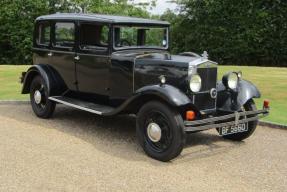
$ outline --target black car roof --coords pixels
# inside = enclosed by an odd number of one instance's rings
[[[41,16],[36,19],[37,21],[42,20],[75,20],[92,21],[103,22],[107,23],[122,24],[139,24],[156,25],[160,25],[167,26],[171,25],[168,22],[164,21],[148,19],[139,18],[135,17],[119,16],[113,15],[93,14],[72,13],[71,13],[58,13],[54,14],[42,16]]]

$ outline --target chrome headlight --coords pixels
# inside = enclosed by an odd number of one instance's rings
[[[200,76],[196,74],[192,75],[192,76],[190,80],[190,88],[192,92],[199,92],[201,88],[202,83],[201,80]]]
[[[223,84],[227,87],[231,89],[236,89],[238,84],[239,79],[237,73],[233,72],[231,72],[226,74],[225,74],[222,79]]]

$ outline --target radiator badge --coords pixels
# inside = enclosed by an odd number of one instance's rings
[[[214,88],[213,87],[210,91],[211,98],[215,99],[217,96],[217,90]]]

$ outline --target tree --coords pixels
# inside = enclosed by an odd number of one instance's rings
[[[286,65],[287,61],[287,51],[284,45],[287,41],[287,21],[287,2],[279,0],[269,1],[271,0],[182,0],[177,1],[181,7],[181,11],[179,15],[174,15],[171,17],[171,13],[167,12],[163,17],[170,19],[173,25],[172,26],[173,31],[172,35],[173,41],[176,40],[176,44],[172,45],[173,51],[190,51],[201,52],[205,50],[209,52],[211,57],[221,63],[232,64],[278,65]]]
[[[58,12],[82,12],[95,13],[114,14],[143,17],[148,17],[150,16],[148,12],[137,5],[125,0],[116,0],[112,1],[108,0],[1,0],[0,5],[0,63],[7,64],[32,64],[32,53],[31,49],[32,45],[32,39],[34,27],[34,21],[38,16],[50,14]]]
[[[48,9],[46,1],[40,0],[27,0],[23,1],[15,0],[1,0],[0,11],[0,63],[30,63],[31,57],[30,49],[32,44],[33,22],[37,16],[41,15],[46,14]]]

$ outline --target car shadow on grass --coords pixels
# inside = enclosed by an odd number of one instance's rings
[[[32,124],[38,125],[42,128],[54,129],[73,136],[93,145],[96,149],[113,157],[117,157],[131,161],[140,161],[151,162],[152,164],[165,166],[163,164],[148,157],[147,157],[136,139],[136,119],[134,116],[124,115],[112,117],[102,117],[83,111],[78,110],[61,105],[57,105],[57,107],[53,117],[48,120],[37,118],[32,111],[30,105],[25,105],[21,106],[18,106],[17,117],[12,114],[17,113],[12,111],[7,113],[0,112],[2,116],[9,116],[17,120],[23,121]],[[185,148],[180,156],[171,162],[177,164],[203,158],[207,158],[221,153],[225,153],[234,148],[244,144],[244,142],[232,142],[225,140],[218,135],[214,129],[213,131],[201,132],[187,135]]]

